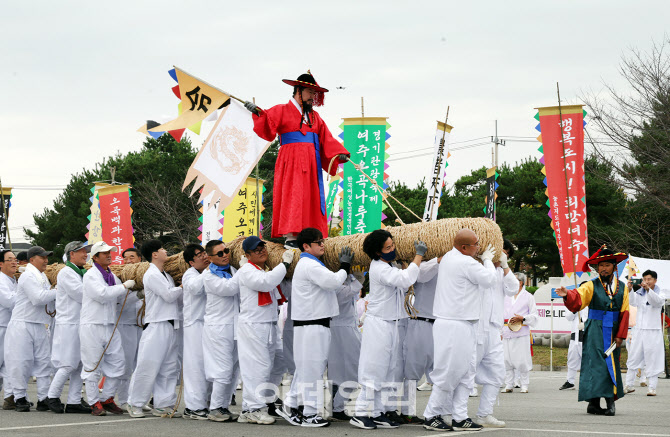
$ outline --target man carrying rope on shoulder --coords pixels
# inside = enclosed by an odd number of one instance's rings
[[[130,384],[130,396],[127,409],[131,417],[137,418],[146,416],[141,408],[150,400],[152,392],[154,396],[154,408],[151,413],[158,417],[181,417],[181,414],[176,412],[177,404],[176,388],[180,371],[178,347],[179,343],[178,336],[182,322],[179,309],[179,301],[183,295],[183,288],[175,286],[174,279],[163,269],[169,255],[159,240],[149,240],[142,245],[141,253],[151,263],[143,278],[146,303],[145,329],[141,338],[138,353],[137,365]]]
[[[123,283],[108,269],[112,261],[111,252],[116,251],[116,247],[107,245],[103,240],[94,244],[91,249],[92,268],[87,271],[83,280],[83,291],[80,326],[81,359],[83,367],[82,378],[86,383],[86,394],[94,416],[106,415],[106,410],[116,415],[124,412],[114,403],[114,396],[119,380],[123,376],[125,361],[121,337],[115,331],[118,320],[116,307],[118,298],[129,294],[131,288],[135,286],[135,281],[129,280]],[[97,386],[102,374],[106,376],[106,380],[101,397]]]
[[[275,166],[272,232],[272,237],[287,236],[287,247],[299,248],[295,241],[297,233],[308,227],[318,228],[324,235],[328,236],[324,186],[322,171],[329,171],[331,175],[335,175],[339,164],[348,161],[349,152],[332,135],[325,123],[313,108],[324,105],[324,93],[329,91],[319,86],[309,71],[294,80],[283,79],[284,83],[293,86],[293,95],[288,103],[278,105],[263,111],[251,102],[246,102],[245,107],[253,113],[254,129],[257,135],[268,141],[273,141],[279,134],[281,145]]]

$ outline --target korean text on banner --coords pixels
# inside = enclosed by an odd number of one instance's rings
[[[245,236],[257,235],[257,220],[262,219],[262,194],[264,190],[263,184],[265,180],[259,180],[261,205],[257,205],[256,178],[248,178],[243,186],[239,189],[237,194],[231,203],[225,208],[223,220],[223,241],[229,242],[238,237]],[[260,211],[256,209],[260,206]]]
[[[434,143],[434,154],[429,181],[428,191],[426,204],[423,216],[424,221],[436,220],[440,203],[440,199],[445,182],[447,162],[447,158],[450,156],[449,151],[449,143],[450,133],[453,127],[438,120]]]
[[[12,187],[3,187],[0,191],[0,250],[4,250],[9,249],[9,235],[8,220],[9,210],[11,205],[11,201],[12,193],[11,194]]]
[[[351,155],[351,160],[357,164],[381,187],[385,188],[386,151],[387,127],[390,127],[384,117],[367,117],[365,118],[345,118],[343,125],[343,135],[344,145]],[[343,235],[350,235],[358,233],[367,233],[381,228],[383,197],[366,177],[355,169],[351,162],[346,162],[344,166],[343,177]]]
[[[545,179],[547,187],[548,204],[550,208],[549,214],[555,235],[564,274],[580,272],[581,267],[588,257],[588,241],[586,211],[584,162],[584,114],[582,105],[558,107],[550,107],[538,108],[539,129],[542,134],[539,138],[542,143]]]
[[[217,121],[188,171],[182,189],[184,189],[195,179],[193,187],[190,194],[192,195],[202,186],[199,203],[213,193],[210,202],[218,203],[218,211],[224,210],[233,200],[246,181],[252,170],[270,144],[256,135],[253,129],[254,126],[251,113],[235,101],[231,101],[230,105],[223,109]]]
[[[132,224],[131,219],[132,210],[130,206],[130,186],[125,184],[105,187],[98,191],[99,198],[102,233],[102,239],[109,245],[117,247],[117,251],[112,253],[112,264],[123,265],[122,253],[125,249],[134,247],[134,241]]]

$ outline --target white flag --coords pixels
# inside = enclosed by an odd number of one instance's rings
[[[425,222],[437,219],[439,205],[446,172],[446,162],[449,155],[449,141],[450,133],[453,127],[442,122],[438,121],[434,144],[434,156],[430,174],[428,180],[428,191],[427,200],[423,216]]]

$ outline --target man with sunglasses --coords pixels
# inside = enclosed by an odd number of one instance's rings
[[[208,384],[205,374],[203,345],[202,340],[205,311],[207,299],[205,292],[202,273],[210,263],[205,250],[200,244],[188,244],[184,249],[183,253],[184,261],[188,263],[190,267],[184,274],[182,278],[183,290],[184,342],[183,370],[184,388],[184,398],[185,406],[183,418],[198,420],[207,420],[207,402]]]
[[[326,368],[331,339],[330,324],[331,318],[339,314],[339,307],[336,294],[347,279],[350,271],[353,254],[350,248],[344,247],[340,254],[340,269],[335,273],[330,271],[321,260],[325,250],[323,235],[317,228],[305,228],[296,236],[302,252],[293,277],[292,295],[292,317],[294,328],[294,355],[296,370],[289,393],[285,397],[283,409],[276,411],[292,425],[299,425],[307,427],[321,427],[328,426],[329,422],[318,415],[318,391],[321,387],[324,372]],[[304,417],[297,410],[299,397],[304,401]]]
[[[237,273],[240,291],[240,311],[237,328],[240,367],[243,383],[243,401],[242,412],[237,421],[243,423],[272,424],[276,420],[268,414],[265,399],[272,396],[264,396],[262,384],[267,386],[270,381],[275,353],[281,346],[277,328],[278,312],[277,308],[285,299],[279,286],[292,262],[295,254],[294,250],[288,250],[283,253],[281,263],[271,270],[266,265],[269,256],[264,242],[258,236],[250,236],[244,240],[242,247],[248,260]]]
[[[208,419],[217,422],[222,422],[236,420],[238,416],[229,411],[231,400],[236,388],[239,375],[239,369],[237,345],[235,337],[236,323],[239,312],[239,287],[235,269],[230,264],[230,251],[222,241],[214,240],[207,243],[206,250],[211,262],[201,275],[207,300],[204,318],[204,326],[202,339],[205,375],[207,380],[212,383],[212,388]]]

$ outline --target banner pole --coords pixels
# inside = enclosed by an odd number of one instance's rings
[[[3,213],[4,225],[5,223],[7,239],[9,244],[10,251],[13,250],[11,241],[10,230],[8,224],[8,220],[7,209],[5,205],[5,197],[3,188],[2,183],[0,177],[0,199],[2,203]]]
[[[257,161],[255,166],[256,178],[256,218],[257,236],[259,237],[261,236],[260,231],[260,199],[261,199],[259,191],[259,162]],[[253,97],[252,100],[255,105],[255,97]]]

